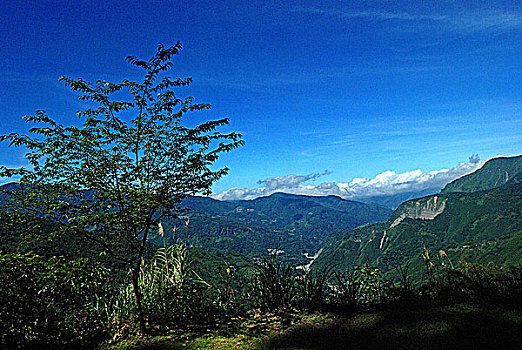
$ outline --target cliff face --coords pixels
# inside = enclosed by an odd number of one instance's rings
[[[441,198],[436,195],[425,198],[420,199],[403,204],[398,210],[398,215],[392,223],[391,222],[390,229],[398,225],[406,218],[428,220],[432,220],[439,215],[445,210],[446,206],[447,198]]]
[[[425,248],[433,253],[442,250],[455,262],[459,259],[487,264],[492,261],[500,265],[509,265],[520,266],[522,262],[522,183],[516,183],[493,189],[471,193],[455,193],[427,197],[403,203],[386,223],[367,225],[348,232],[335,234],[330,237],[322,253],[311,267],[319,269],[328,266],[335,266],[340,270],[367,263],[393,275],[396,268],[410,261],[412,265],[411,271],[413,278],[424,278],[425,267],[421,255]]]

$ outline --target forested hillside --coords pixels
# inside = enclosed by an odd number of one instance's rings
[[[335,196],[315,197],[277,193],[270,196],[249,200],[234,202],[225,202],[203,197],[190,197],[182,203],[189,210],[177,220],[161,222],[166,232],[165,237],[153,236],[152,241],[157,243],[166,242],[183,242],[189,245],[217,251],[228,251],[241,253],[250,256],[264,256],[268,249],[279,250],[284,260],[296,263],[302,263],[307,261],[303,253],[314,255],[328,236],[334,232],[346,231],[365,224],[386,221],[391,213],[390,209],[377,205],[345,200]]]
[[[379,267],[384,271],[391,271],[409,262],[420,279],[425,263],[421,255],[426,253],[431,254],[431,260],[439,265],[446,264],[455,264],[460,260],[483,263],[494,262],[501,265],[519,265],[522,261],[522,184],[515,181],[500,182],[500,187],[472,192],[472,188],[492,187],[496,180],[492,174],[518,174],[521,157],[493,159],[476,172],[454,182],[442,193],[403,203],[392,215],[386,223],[368,226],[333,236],[329,238],[322,253],[315,263],[316,268],[323,266],[336,266],[341,269],[366,263]],[[451,188],[456,189],[468,188],[470,192],[459,191],[451,192]]]
[[[500,157],[494,158],[486,162],[482,168],[475,172],[453,181],[445,186],[441,192],[443,193],[458,192],[472,192],[490,189],[501,186],[507,183],[512,183],[521,182],[522,168],[522,156],[518,156],[516,157]]]

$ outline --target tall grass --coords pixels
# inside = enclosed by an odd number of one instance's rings
[[[434,298],[441,302],[463,301],[478,302],[498,302],[502,303],[511,302],[519,302],[522,295],[522,268],[518,267],[501,267],[493,263],[489,263],[485,265],[460,260],[458,268],[446,268],[438,274],[437,282],[434,289]]]
[[[416,288],[410,279],[408,263],[399,267],[395,285],[384,277],[382,271],[370,265],[362,265],[343,272],[333,272],[332,267],[300,274],[291,265],[280,260],[273,253],[260,261],[253,270],[246,270],[251,283],[241,284],[235,283],[236,271],[229,266],[222,286],[211,286],[200,278],[188,263],[189,250],[182,245],[162,246],[140,272],[139,284],[143,294],[143,306],[148,327],[152,331],[163,332],[193,324],[206,324],[219,318],[223,320],[255,308],[265,312],[280,312],[289,308],[310,311],[325,307],[335,308],[366,309],[391,301],[409,301],[413,298],[420,302],[483,302],[518,303],[522,296],[522,268],[502,267],[492,264],[483,265],[462,261],[454,267],[449,262],[436,270],[432,264],[428,252],[424,252],[428,278],[422,286]],[[110,333],[116,338],[137,330],[136,313],[132,285],[110,286],[109,271],[99,264],[82,260],[67,262],[60,258],[45,259],[31,254],[21,255],[0,255],[0,277],[3,284],[0,290],[0,347],[15,348],[40,344],[50,347],[71,345],[75,342]],[[242,275],[241,281],[248,278]]]
[[[299,308],[303,308],[307,310],[317,310],[323,308],[326,302],[328,288],[332,275],[333,267],[325,267],[324,269],[315,271],[310,270],[306,270],[303,275],[299,276],[297,279],[297,291],[296,304]]]
[[[187,264],[187,248],[180,245],[167,246],[158,249],[150,263],[145,264],[140,274],[139,283],[143,296],[143,308],[147,324],[151,330],[161,331],[187,325],[189,323],[202,323],[213,319],[217,313],[216,304],[209,298],[208,291],[209,285],[198,276]],[[121,288],[119,297],[113,303],[113,317],[122,320],[131,319],[137,315],[133,298],[133,286],[129,284]]]
[[[295,270],[290,264],[279,261],[276,254],[273,253],[258,263],[253,279],[254,292],[260,308],[264,311],[274,311],[291,305],[295,298],[296,285],[296,279]]]

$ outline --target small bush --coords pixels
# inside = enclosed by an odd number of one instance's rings
[[[365,264],[363,265],[354,267],[355,282],[357,287],[357,299],[360,304],[365,305],[373,305],[382,302],[385,298],[387,292],[388,286],[384,278],[381,270],[375,267]]]
[[[187,264],[187,249],[182,246],[173,245],[173,246],[159,248],[150,263],[144,266],[140,276],[139,283],[143,298],[142,303],[146,320],[150,328],[160,331],[187,325],[189,323],[203,323],[213,319],[217,312],[217,308],[208,294],[209,285],[200,279]],[[126,285],[121,288],[119,296],[112,304],[112,322],[117,328],[119,323],[125,324],[126,320],[134,318],[137,314],[135,307],[133,285]]]
[[[522,295],[522,269],[515,267],[500,267],[492,263],[484,265],[462,261],[460,261],[461,267],[454,269],[446,269],[439,275],[434,293],[436,298],[440,301],[452,301],[495,302],[493,301],[505,302],[511,300],[518,300]]]
[[[367,307],[375,305],[384,301],[388,295],[390,287],[390,283],[385,280],[383,276],[382,271],[375,267],[366,264],[354,267],[351,272],[348,270],[343,273],[338,273],[334,274],[334,280],[331,287],[333,298],[336,303],[345,307],[354,307],[358,306]]]
[[[259,307],[264,311],[272,311],[289,306],[295,298],[295,282],[296,278],[294,268],[289,264],[277,260],[276,254],[271,254],[270,256],[263,259],[257,266],[253,279],[254,291]]]
[[[35,347],[58,347],[72,343],[90,339],[104,332],[106,318],[103,307],[108,296],[108,270],[99,264],[83,259],[72,261],[65,261],[61,258],[46,259],[31,253],[0,255],[0,278],[2,285],[0,292],[0,341],[6,348]]]
[[[297,277],[297,305],[300,307],[311,311],[319,309],[324,306],[326,299],[326,293],[328,286],[328,284],[332,274],[332,267],[328,267],[319,271],[307,271],[301,276]]]
[[[223,315],[228,317],[245,314],[256,307],[256,302],[254,294],[254,287],[251,280],[245,275],[245,271],[236,275],[236,269],[232,266],[228,266],[224,271],[225,276],[223,285],[215,285],[214,288],[218,306]]]

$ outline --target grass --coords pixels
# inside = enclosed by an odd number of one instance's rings
[[[98,350],[115,350],[126,349],[137,350],[160,349],[264,349],[266,341],[272,336],[292,325],[300,324],[306,317],[312,317],[291,312],[277,315],[273,313],[258,313],[252,314],[247,317],[235,317],[224,323],[217,323],[203,327],[192,327],[188,329],[174,331],[170,334],[165,336],[151,337],[136,337],[120,341],[113,345],[109,344],[102,345]],[[313,317],[323,317],[319,315]]]
[[[519,348],[522,331],[522,307],[490,305],[459,304],[451,306],[420,306],[353,313],[323,313],[303,314],[290,312],[283,314],[253,315],[247,318],[236,318],[226,324],[217,324],[213,328],[177,331],[168,336],[133,339],[113,345],[104,345],[103,350],[126,349],[142,350],[155,349],[354,349],[501,349]]]

